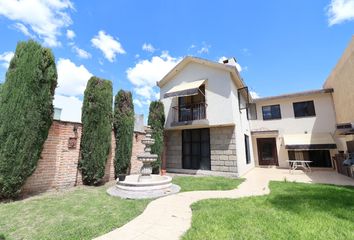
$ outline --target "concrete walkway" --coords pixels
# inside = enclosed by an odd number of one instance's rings
[[[212,198],[238,198],[242,197],[264,195],[270,192],[268,187],[269,181],[285,181],[283,180],[310,183],[327,183],[341,185],[350,185],[354,186],[354,180],[350,178],[338,174],[332,171],[315,171],[311,173],[305,173],[301,171],[295,171],[291,175],[288,170],[271,168],[255,168],[245,175],[246,181],[239,185],[237,189],[225,191],[201,191],[185,192],[157,199],[151,202],[142,214],[125,225],[102,236],[95,239],[98,240],[163,240],[167,239],[171,240],[178,239],[190,228],[191,224],[192,212],[190,208],[191,204],[200,200]]]

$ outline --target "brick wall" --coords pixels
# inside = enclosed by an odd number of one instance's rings
[[[81,123],[77,123],[58,121],[55,120],[50,128],[48,137],[44,145],[43,150],[35,171],[27,180],[22,189],[23,194],[30,194],[67,188],[82,184],[81,174],[77,169],[80,151],[80,147],[81,131],[82,127]],[[136,159],[136,155],[143,152],[144,146],[140,141],[145,134],[136,132],[133,137],[132,166],[132,173],[137,173],[141,166],[141,163]],[[115,149],[115,144],[114,135],[112,131],[112,144],[106,165],[105,172],[104,181],[109,181],[114,180],[114,164],[113,164]],[[69,147],[69,142],[73,144]]]

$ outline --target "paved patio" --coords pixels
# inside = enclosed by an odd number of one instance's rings
[[[341,185],[349,185],[354,186],[354,180],[348,177],[338,174],[333,171],[315,171],[308,173],[304,173],[303,171],[297,170],[290,174],[289,170],[272,168],[256,168],[245,174],[246,181],[239,185],[237,189],[225,191],[201,191],[185,192],[169,196],[155,200],[150,203],[142,214],[125,225],[102,236],[95,239],[100,240],[116,239],[133,240],[163,240],[167,239],[171,240],[178,239],[190,228],[191,224],[192,212],[190,208],[191,204],[197,201],[210,198],[238,198],[242,197],[264,195],[270,192],[268,187],[269,181],[292,181],[308,183],[321,183]]]

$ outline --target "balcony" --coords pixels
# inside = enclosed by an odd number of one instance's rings
[[[171,125],[175,126],[193,124],[193,121],[203,120],[206,119],[206,110],[207,104],[204,102],[200,103],[194,104],[183,105],[172,107],[173,111],[173,121]]]

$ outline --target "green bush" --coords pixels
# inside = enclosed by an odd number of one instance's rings
[[[35,171],[44,143],[47,138],[49,129],[52,123],[53,117],[53,97],[57,82],[57,74],[54,57],[50,49],[41,47],[36,41],[31,41],[18,43],[15,54],[6,73],[6,81],[2,86],[0,102],[0,198],[10,198],[17,197],[20,192],[22,186],[28,177]]]
[[[81,157],[79,163],[79,168],[82,174],[83,183],[87,185],[98,185],[102,183],[102,179],[104,176],[106,164],[111,144],[112,120],[112,100],[113,96],[112,91],[112,84],[110,81],[101,79],[96,77],[91,77],[87,84],[84,96],[82,112],[82,134],[80,147],[81,151]]]
[[[129,174],[131,165],[131,160],[133,140],[134,128],[134,107],[131,92],[122,90],[120,90],[115,97],[114,112],[114,129],[116,144],[115,159],[114,163],[115,167],[115,173],[116,179],[119,174]]]
[[[159,155],[157,161],[152,164],[154,174],[159,174],[161,165],[161,157],[163,149],[163,137],[165,118],[164,110],[164,106],[162,102],[158,101],[154,101],[150,103],[148,121],[148,125],[150,125],[152,130],[153,130],[152,137],[155,141],[154,145],[151,146],[151,153]]]

